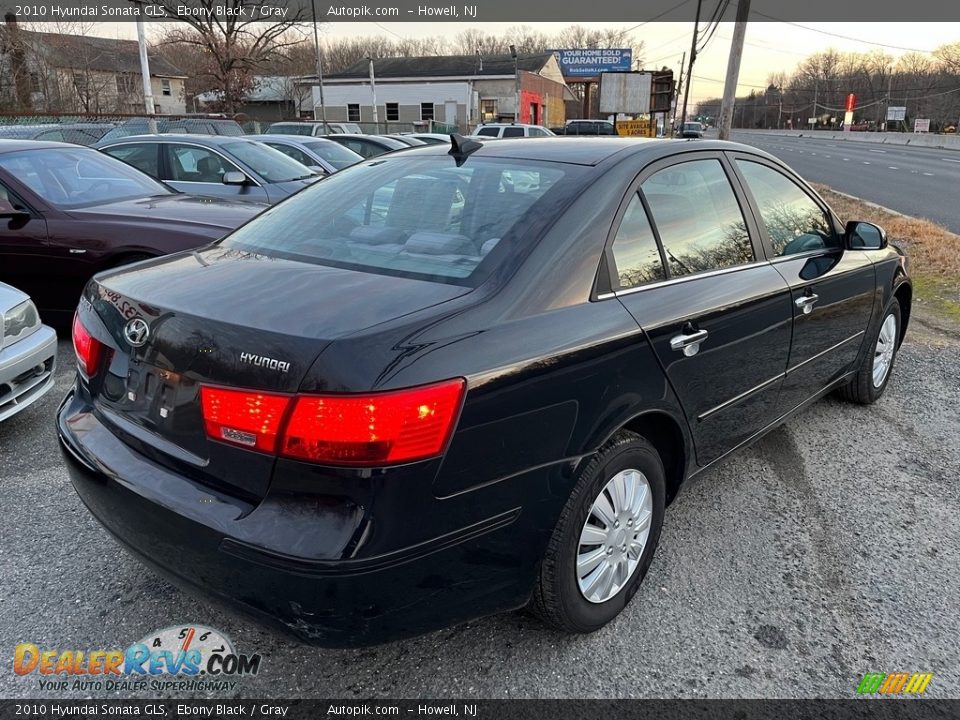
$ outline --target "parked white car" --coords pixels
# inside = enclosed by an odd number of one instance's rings
[[[53,387],[56,360],[57,338],[54,330],[42,324],[36,306],[26,294],[4,283],[0,283],[0,311],[3,333],[0,337],[0,422],[19,412],[37,400]]]
[[[539,125],[512,123],[489,123],[477,126],[474,130],[472,134],[476,136],[493,139],[497,139],[521,137],[546,137],[555,136],[555,134],[547,128]]]

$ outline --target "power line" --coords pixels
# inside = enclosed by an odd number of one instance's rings
[[[645,21],[621,31],[621,36],[626,33],[630,32],[646,25],[668,14],[692,1],[693,0],[683,0],[679,3],[671,7],[646,21]]]
[[[853,37],[811,27],[771,16],[759,11],[753,11],[753,14],[761,16],[770,20],[789,25],[809,31],[850,41],[891,49],[928,54],[934,53],[930,50],[885,44]]]

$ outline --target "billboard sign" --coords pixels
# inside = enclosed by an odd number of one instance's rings
[[[914,133],[926,133],[930,131],[930,119],[914,119]]]
[[[601,73],[600,78],[599,110],[602,115],[623,113],[628,114],[645,114],[650,112],[650,106],[652,77],[650,72],[619,72],[615,73]]]
[[[633,55],[631,48],[609,49],[584,48],[582,49],[562,49],[550,51],[556,55],[564,78],[571,79],[596,77],[605,72],[624,72],[632,69]]]
[[[906,106],[889,106],[887,109],[887,121],[902,121],[905,119],[906,111]]]

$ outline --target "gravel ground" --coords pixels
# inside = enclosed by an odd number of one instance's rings
[[[960,485],[960,340],[915,324],[901,353],[887,394],[873,408],[850,406],[829,397],[689,486],[668,510],[660,548],[647,579],[630,606],[612,625],[589,637],[561,637],[522,612],[486,619],[409,641],[354,652],[303,647],[172,587],[127,555],[88,514],[73,491],[58,454],[52,417],[72,378],[72,353],[62,342],[58,386],[42,402],[0,426],[0,481],[8,516],[0,526],[0,633],[7,658],[0,669],[0,697],[41,696],[36,675],[20,678],[12,673],[13,645],[26,641],[54,649],[122,648],[153,630],[187,621],[223,629],[241,652],[264,654],[260,675],[244,679],[232,695],[239,697],[546,697],[852,697],[863,672],[933,671],[928,697],[960,697],[960,572]]]

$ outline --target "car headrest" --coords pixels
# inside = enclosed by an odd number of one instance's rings
[[[403,247],[406,252],[433,255],[476,255],[476,249],[474,243],[464,235],[432,232],[417,232],[412,234]]]

